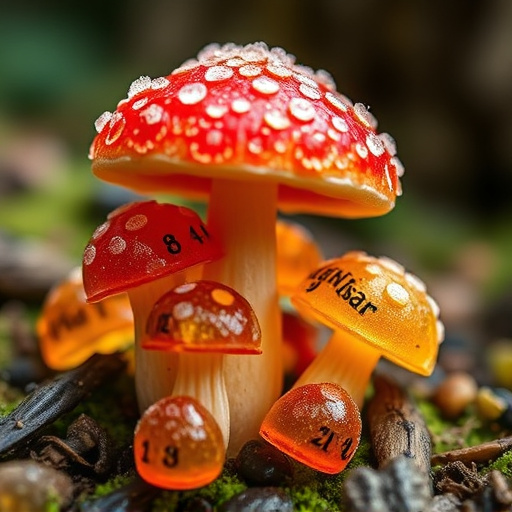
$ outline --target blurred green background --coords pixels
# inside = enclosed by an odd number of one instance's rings
[[[94,121],[104,110],[112,110],[136,77],[165,75],[210,42],[235,42],[241,44],[262,40],[296,55],[299,63],[330,71],[342,93],[367,105],[379,121],[379,131],[389,132],[397,141],[399,157],[405,165],[404,192],[393,212],[382,218],[356,221],[300,218],[314,230],[328,257],[354,248],[394,257],[431,283],[440,282],[440,287],[459,275],[483,296],[496,296],[509,290],[512,280],[512,41],[512,3],[508,0],[415,0],[260,0],[240,1],[175,0],[62,2],[21,0],[0,6],[0,230],[5,233],[42,238],[78,260],[90,234],[105,213],[98,199],[105,194],[115,202],[118,191],[106,191],[90,173],[87,151],[94,134]]]

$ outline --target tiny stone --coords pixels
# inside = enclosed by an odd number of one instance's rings
[[[353,470],[346,479],[344,488],[347,512],[424,512],[431,499],[432,494],[429,477],[417,467],[413,460],[402,455],[392,460],[384,469],[378,470],[362,467]]]
[[[80,504],[79,512],[101,512],[105,511],[116,512],[123,512],[136,511],[145,512],[150,510],[151,504],[155,498],[160,494],[161,490],[148,484],[141,479],[137,477],[127,484],[112,491],[98,498],[86,499]],[[200,508],[197,512],[201,512]]]
[[[467,373],[463,372],[453,372],[446,377],[434,393],[433,400],[439,408],[444,417],[452,419],[459,417],[465,411],[467,407],[475,401],[478,390],[478,386],[474,377]]]
[[[239,475],[250,485],[270,486],[275,485],[280,485],[288,479],[292,477],[293,471],[292,465],[287,457],[281,452],[269,444],[259,440],[251,440],[244,445],[237,456],[235,464]]]
[[[72,480],[65,474],[32,461],[22,460],[0,463],[0,507],[3,512],[16,511],[44,512],[48,510],[47,503],[50,497],[54,497],[59,505],[64,507],[71,503],[73,488]],[[2,504],[7,504],[9,508],[4,508]]]
[[[219,507],[219,512],[293,512],[293,503],[290,497],[282,489],[274,487],[253,487],[243,491],[226,502]]]
[[[438,495],[434,497],[425,512],[459,512],[460,510],[461,502],[457,497],[450,493],[445,493],[447,494]]]

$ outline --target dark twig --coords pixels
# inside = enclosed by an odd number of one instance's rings
[[[368,418],[373,448],[379,467],[383,467],[390,461],[402,454],[414,460],[417,467],[428,474],[431,468],[430,462],[431,452],[431,439],[423,417],[405,391],[389,378],[382,375],[374,376],[375,393],[368,405]]]
[[[82,413],[68,428],[66,438],[62,439],[51,435],[43,436],[37,441],[35,449],[30,454],[32,458],[56,469],[75,467],[91,471],[98,475],[105,475],[112,466],[114,455],[112,445],[105,430],[92,418]]]
[[[506,452],[512,449],[512,437],[507,437],[473,446],[432,455],[431,462],[433,466],[446,464],[452,462],[459,461],[467,465],[474,463],[478,464],[491,462]]]
[[[77,406],[90,392],[102,384],[105,380],[110,379],[124,368],[126,364],[119,354],[105,355],[96,354],[79,367],[63,374],[47,384],[40,386],[24,400],[20,404],[17,408],[8,415],[0,419],[0,454],[3,454],[15,448],[20,444],[29,441],[37,432]]]

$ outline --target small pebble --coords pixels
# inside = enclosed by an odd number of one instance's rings
[[[108,493],[98,498],[88,499],[82,502],[79,508],[80,512],[148,512],[151,508],[151,504],[161,491],[157,488],[149,485],[139,478],[135,478],[127,484]],[[197,509],[198,512],[202,512],[202,509]]]
[[[509,389],[512,389],[512,339],[501,339],[489,345],[487,352],[487,357],[490,369],[493,379],[498,386],[502,386]]]
[[[368,467],[359,467],[353,470],[346,479],[344,487],[344,502],[346,512],[424,512],[431,500],[432,494],[429,476],[423,471],[418,468],[413,460],[403,455],[393,459],[384,469],[374,470]]]
[[[478,391],[476,399],[476,404],[478,416],[483,419],[492,422],[496,421],[505,428],[512,428],[512,392],[504,388],[494,388],[483,386]]]
[[[284,454],[271,445],[259,440],[251,440],[244,445],[237,456],[235,464],[238,473],[249,485],[266,486],[275,486],[280,485],[288,479],[292,477],[293,469],[291,462]]]
[[[274,487],[253,487],[243,491],[226,502],[219,507],[219,512],[293,512],[293,503],[290,497],[282,489]]]
[[[0,511],[5,512],[20,512],[24,511],[37,512],[44,512],[48,510],[47,505],[48,500],[53,497],[62,508],[72,503],[73,484],[70,478],[64,473],[29,460],[17,460],[0,464]]]
[[[475,401],[478,390],[478,386],[474,377],[467,373],[463,372],[453,372],[446,377],[436,390],[433,396],[433,400],[439,408],[443,416],[450,419],[454,419],[463,414],[467,407]]]
[[[461,501],[454,495],[447,493],[449,494],[436,495],[428,506],[425,512],[460,512]]]

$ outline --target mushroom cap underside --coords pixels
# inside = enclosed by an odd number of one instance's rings
[[[107,182],[123,186],[143,194],[160,193],[176,194],[193,200],[206,201],[209,197],[213,179],[245,181],[249,187],[253,181],[264,181],[278,184],[278,204],[280,211],[290,214],[301,213],[349,218],[361,218],[374,217],[386,214],[394,208],[395,199],[388,196],[369,184],[363,182],[355,170],[353,179],[347,171],[346,177],[336,177],[312,178],[296,176],[292,171],[274,171],[268,168],[243,165],[204,166],[184,163],[175,158],[162,155],[152,155],[142,158],[124,157],[114,160],[101,160],[93,162],[92,168],[95,175]]]

